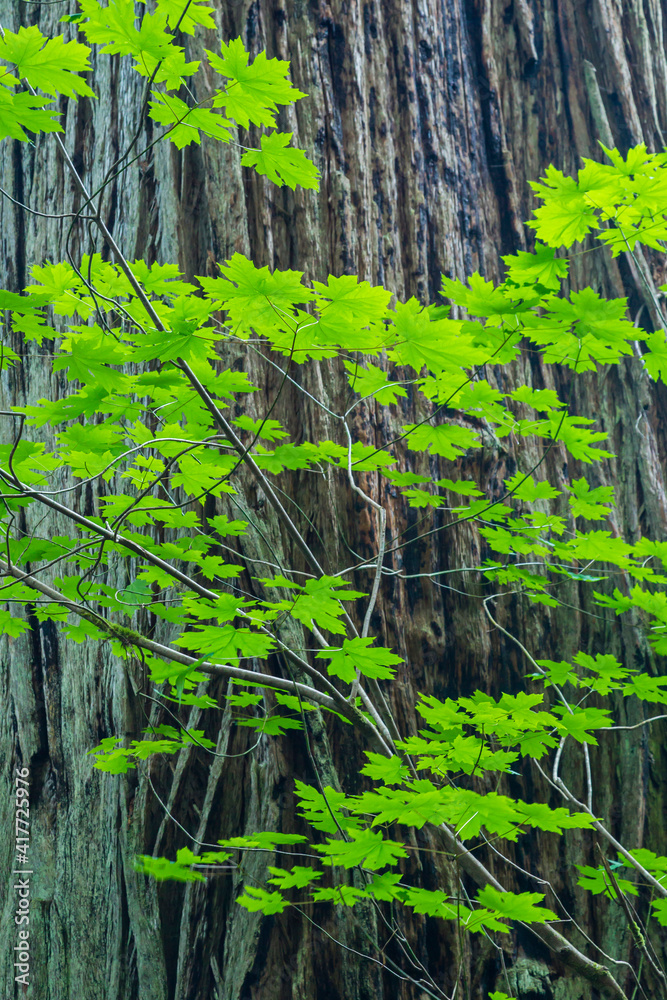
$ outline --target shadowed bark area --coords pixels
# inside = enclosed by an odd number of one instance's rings
[[[239,0],[221,6],[214,1],[219,32],[185,42],[190,60],[230,36],[291,62],[291,80],[309,95],[280,119],[322,171],[320,192],[280,190],[239,166],[239,150],[207,141],[181,151],[161,142],[107,184],[101,195],[102,214],[127,256],[178,263],[188,278],[205,273],[208,251],[219,261],[238,250],[262,265],[297,268],[313,278],[350,273],[424,301],[435,301],[441,276],[500,275],[500,255],[529,247],[530,181],[551,162],[571,173],[585,156],[600,157],[598,138],[623,150],[641,141],[659,150],[667,133],[667,66],[663,35],[667,5],[657,0],[513,0],[385,0],[365,3]],[[141,663],[121,664],[108,647],[66,643],[50,623],[0,645],[1,831],[13,831],[9,782],[15,766],[30,766],[33,876],[31,996],[53,1000],[415,1000],[423,994],[387,973],[379,949],[389,936],[370,909],[344,913],[321,905],[310,924],[289,912],[266,919],[234,903],[241,879],[235,875],[187,885],[157,885],[133,873],[132,857],[192,846],[182,828],[202,843],[263,828],[302,832],[291,794],[295,777],[314,782],[314,762],[325,783],[358,790],[362,746],[348,728],[315,719],[308,734],[255,741],[224,712],[182,715],[219,742],[215,759],[193,750],[116,778],[93,770],[86,751],[110,734],[137,738],[147,719],[171,722],[145,698]],[[384,582],[371,630],[407,660],[387,692],[402,730],[414,729],[417,692],[446,696],[517,689],[529,667],[518,645],[491,625],[481,609],[478,585],[462,573],[449,588],[425,578]],[[664,467],[667,399],[634,357],[608,372],[554,385],[552,371],[525,354],[522,368],[495,370],[499,388],[525,383],[571,395],[571,412],[597,418],[617,458],[581,469],[557,447],[547,456],[547,475],[556,487],[575,474],[618,488],[614,528],[626,537],[664,537],[667,525]],[[450,996],[459,973],[461,996],[476,1000],[496,988],[526,1000],[596,1000],[588,984],[572,977],[525,931],[503,941],[509,988],[498,948],[484,938],[460,940],[451,924],[407,915],[404,929],[416,955]],[[602,737],[592,752],[594,809],[620,841],[667,855],[667,756],[664,722],[651,728]],[[614,652],[625,664],[655,669],[638,619],[601,617],[590,590],[569,580],[561,590],[564,607],[551,609],[517,598],[497,602],[493,616],[533,654],[562,660],[578,650]],[[489,851],[486,860],[508,888],[547,892],[520,869],[546,877],[579,926],[607,952],[637,969],[639,956],[621,908],[577,891],[575,863],[597,864],[593,836],[574,830],[565,838],[535,834],[510,846],[514,876]],[[97,189],[140,125],[142,82],[124,60],[100,56],[90,79],[100,99],[64,103],[64,141],[87,185]],[[338,569],[351,550],[367,557],[377,548],[375,520],[332,470],[327,477],[293,476],[294,518],[326,569]],[[89,233],[69,220],[29,215],[5,199],[0,202],[1,286],[17,291],[30,282],[30,266],[90,249]],[[471,526],[423,534],[443,519],[416,526],[418,513],[387,494],[389,532],[410,541],[385,563],[404,574],[431,573],[477,564],[489,554]],[[0,144],[1,185],[15,200],[45,213],[71,212],[80,199],[52,140],[42,136],[34,144]],[[599,251],[579,259],[572,281],[629,298],[630,315],[650,326],[652,305],[636,267]],[[47,350],[30,343],[11,346],[27,354],[23,365],[2,374],[2,409],[68,393],[65,378],[52,375]],[[243,554],[303,567],[299,556],[252,481],[237,500],[263,533]],[[500,492],[520,459],[515,444],[490,440],[453,470]],[[357,439],[382,448],[400,426],[425,416],[410,396],[389,411],[363,404],[353,422]],[[338,429],[289,384],[273,412],[299,441],[337,436]],[[431,889],[456,885],[457,871],[437,854],[412,852],[406,869],[415,883]],[[48,34],[66,7],[0,1],[0,22],[10,28],[35,22]],[[346,385],[337,366],[310,364],[296,376],[307,391],[335,405]],[[264,413],[282,378],[248,354],[232,358],[262,388],[249,403],[252,417]],[[562,772],[576,795],[584,794],[584,770],[580,749],[568,749]],[[547,796],[537,771],[504,786],[516,797]],[[0,955],[0,982],[7,998],[20,997],[8,945]],[[14,943],[13,897],[9,892],[2,909],[0,940]],[[642,709],[629,700],[614,707],[620,724],[640,722]],[[13,840],[0,836],[3,878],[11,879]],[[655,286],[665,281],[662,260],[639,261]],[[98,513],[96,490],[76,491],[78,509]],[[592,959],[603,958],[571,924],[563,930]],[[39,530],[64,535],[66,524],[50,514]],[[109,581],[124,587],[133,567],[117,564]],[[626,966],[610,968],[631,994],[634,980]],[[453,465],[430,458],[430,474],[452,475]],[[442,849],[440,842],[420,831],[413,845]],[[156,137],[150,122],[142,127],[138,151]],[[418,472],[428,461],[397,447]],[[542,453],[522,445],[522,468]],[[378,480],[368,475],[361,485],[377,499]],[[249,858],[246,873],[263,872],[265,860]],[[354,585],[369,590],[371,574],[358,574]],[[26,530],[43,515],[26,511]]]

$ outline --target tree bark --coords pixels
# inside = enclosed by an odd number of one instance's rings
[[[504,5],[485,0],[310,0],[239,0],[225,5],[213,0],[219,31],[197,42],[185,37],[188,59],[238,34],[251,49],[291,61],[291,80],[310,95],[282,116],[282,126],[312,155],[323,176],[319,192],[280,190],[240,167],[237,149],[206,141],[181,151],[161,142],[103,190],[103,216],[127,256],[178,263],[188,279],[205,272],[208,252],[219,261],[240,250],[260,265],[303,270],[310,279],[348,272],[425,302],[436,301],[441,275],[464,278],[477,268],[489,279],[500,276],[500,254],[531,247],[529,182],[551,162],[567,173],[577,169],[582,156],[601,158],[597,140],[661,150],[667,130],[667,81],[662,0],[518,0]],[[295,777],[313,781],[313,759],[331,785],[357,788],[362,749],[344,728],[315,721],[308,737],[263,738],[251,754],[247,731],[193,709],[188,724],[206,726],[226,760],[187,753],[117,778],[94,771],[86,751],[110,734],[137,736],[147,720],[167,721],[141,697],[141,665],[125,668],[106,646],[70,644],[48,624],[21,638],[2,640],[0,715],[2,762],[1,831],[13,831],[10,795],[15,765],[32,770],[32,997],[53,1000],[406,1000],[422,994],[389,974],[378,950],[387,937],[370,911],[333,912],[322,906],[313,916],[323,931],[289,913],[266,919],[235,904],[239,877],[160,887],[132,871],[135,853],[171,853],[189,841],[182,830],[205,842],[258,829],[300,830],[291,793]],[[402,728],[415,730],[418,692],[447,696],[518,689],[530,667],[512,640],[490,625],[477,598],[423,579],[397,580],[383,584],[371,630],[407,659],[403,670],[387,691]],[[499,386],[525,383],[572,393],[571,412],[597,418],[616,455],[591,474],[618,489],[614,527],[627,538],[664,537],[667,526],[665,475],[667,397],[634,357],[608,372],[554,385],[552,372],[535,360],[494,372]],[[415,953],[450,996],[459,975],[464,996],[477,999],[498,988],[527,1000],[594,1000],[597,994],[522,930],[503,942],[509,989],[498,949],[483,938],[460,941],[452,925],[417,916],[404,927]],[[667,758],[664,722],[601,738],[591,753],[595,811],[622,843],[666,854]],[[498,602],[493,616],[535,655],[565,658],[577,651],[612,651],[628,665],[665,672],[656,666],[638,620],[600,617],[589,592],[570,580],[562,598],[574,607],[551,609],[515,600]],[[95,190],[138,127],[142,82],[123,60],[101,56],[91,78],[100,99],[63,102],[66,145],[87,185]],[[607,953],[637,968],[640,959],[621,908],[576,890],[576,863],[598,864],[591,834],[573,830],[568,837],[523,836],[510,855],[518,866],[548,879],[579,925]],[[366,557],[377,545],[373,517],[332,473],[327,482],[295,475],[290,486],[301,507],[299,526],[327,569],[339,566],[349,546]],[[64,219],[35,217],[3,198],[0,205],[3,287],[17,291],[31,283],[30,266],[89,250],[89,233]],[[70,212],[80,199],[51,137],[0,145],[1,186],[17,201],[42,212]],[[388,531],[414,540],[393,559],[403,573],[435,572],[477,563],[488,554],[472,526],[417,538],[416,515],[397,499],[388,504]],[[630,314],[650,325],[652,307],[637,269],[599,252],[577,260],[571,281],[628,297]],[[18,345],[26,361],[2,376],[2,409],[66,393],[67,385],[35,344]],[[400,425],[424,416],[410,397],[387,416],[370,404],[359,407],[353,426],[357,439],[382,447]],[[305,441],[337,432],[300,394],[286,388],[273,415]],[[455,470],[496,488],[518,468],[515,448],[487,446]],[[299,566],[300,555],[250,481],[241,501],[286,563]],[[0,23],[13,30],[29,22],[54,31],[65,7],[0,1]],[[13,897],[10,891],[1,918],[0,982],[7,998],[23,996],[13,971]],[[306,366],[300,376],[307,391],[335,402],[344,383],[336,365]],[[408,875],[429,889],[457,885],[456,869],[414,853]],[[248,355],[239,360],[262,389],[251,403],[260,415],[280,381]],[[548,457],[548,478],[556,485],[582,472],[557,448]],[[576,795],[583,791],[582,757],[572,749],[562,769]],[[549,795],[539,774],[507,785],[512,795]],[[509,888],[547,892],[546,905],[558,908],[550,891],[517,871]],[[633,725],[643,717],[630,699],[616,706],[619,724]],[[3,879],[10,885],[13,842],[0,836]],[[573,926],[564,932],[595,961],[604,959]],[[654,285],[664,281],[663,262],[649,258],[643,264]],[[76,493],[81,513],[97,511],[95,490]],[[607,964],[627,992],[635,987],[627,966]],[[45,524],[49,534],[64,533],[64,521],[54,513]],[[438,838],[419,832],[414,845],[439,847]],[[154,139],[151,122],[141,125],[140,147]],[[368,572],[354,581],[364,590],[373,582]]]

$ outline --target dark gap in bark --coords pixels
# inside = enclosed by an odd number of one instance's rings
[[[7,261],[7,278],[11,281],[11,272],[15,269],[15,277],[18,288],[22,289],[27,285],[26,269],[25,212],[17,206],[14,206],[13,212],[16,235],[16,255],[13,268],[11,261]],[[14,190],[16,200],[24,204],[24,174],[22,160],[22,143],[18,140],[14,140],[12,151]]]
[[[471,44],[471,55],[478,83],[480,87],[479,100],[482,117],[482,134],[485,152],[485,162],[496,197],[501,238],[501,245],[496,248],[496,253],[512,253],[521,248],[512,222],[514,211],[511,201],[509,187],[511,183],[506,170],[502,114],[499,95],[489,80],[483,58],[482,19],[474,9],[475,3],[467,0],[467,16],[466,21]],[[483,260],[480,260],[480,274],[487,276]]]

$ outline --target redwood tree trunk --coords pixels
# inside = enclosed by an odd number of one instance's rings
[[[484,0],[274,0],[214,2],[221,38],[240,36],[252,49],[290,60],[292,81],[309,95],[281,123],[313,157],[323,176],[319,193],[278,189],[240,168],[236,149],[207,141],[180,151],[163,142],[104,189],[101,209],[127,256],[178,263],[188,277],[204,273],[209,249],[219,261],[238,250],[259,264],[303,270],[311,278],[348,272],[427,302],[436,300],[441,276],[499,275],[499,255],[530,247],[528,179],[537,179],[549,162],[570,173],[584,156],[600,157],[597,139],[624,149],[643,140],[651,151],[662,148],[667,130],[667,83],[662,0],[514,0],[506,5]],[[0,854],[5,885],[12,867],[10,780],[17,764],[32,769],[32,997],[56,1000],[360,1000],[420,997],[377,964],[386,935],[366,911],[314,913],[327,934],[289,914],[265,919],[236,905],[237,878],[158,887],[132,871],[135,853],[169,853],[190,842],[165,811],[201,842],[263,828],[294,830],[293,778],[314,779],[304,736],[263,739],[254,753],[211,761],[194,753],[116,778],[93,770],[85,751],[110,734],[137,736],[148,712],[139,665],[126,670],[107,648],[66,643],[49,622],[21,639],[3,639],[0,708],[2,776]],[[517,645],[488,624],[474,586],[459,577],[453,590],[424,579],[384,585],[372,628],[407,659],[404,670],[388,690],[401,725],[412,728],[417,692],[446,696],[517,689],[529,667]],[[627,537],[665,537],[665,390],[651,383],[636,358],[610,371],[576,380],[571,411],[598,419],[617,455],[592,473],[619,490],[615,526]],[[416,953],[450,996],[460,969],[462,997],[485,998],[487,990],[502,989],[526,1000],[594,1000],[588,985],[573,978],[525,933],[503,943],[513,991],[502,977],[500,952],[483,938],[461,943],[451,925],[414,917],[405,929]],[[593,747],[594,808],[621,841],[667,855],[667,754],[664,722]],[[650,652],[637,621],[596,618],[590,595],[572,580],[558,610],[507,599],[496,606],[497,620],[535,654],[562,659],[576,651],[612,651],[627,664],[652,670]],[[67,146],[88,185],[95,189],[137,128],[142,82],[125,62],[102,56],[91,77],[100,99],[64,103]],[[608,953],[637,967],[639,960],[624,914],[605,900],[573,894],[577,862],[597,864],[590,835],[576,832],[565,841],[547,834],[522,839],[512,855],[517,864],[549,880],[582,929]],[[333,474],[327,482],[295,476],[304,533],[329,569],[346,557],[342,535],[354,551],[369,555],[376,542],[372,519]],[[89,247],[87,232],[61,220],[31,216],[5,199],[0,202],[3,287],[18,290],[30,282],[30,266],[65,257],[67,237],[74,258]],[[41,136],[33,146],[5,141],[0,147],[1,186],[18,201],[43,212],[69,212],[78,197],[52,140]],[[426,573],[477,563],[486,554],[473,528],[465,527],[414,539],[393,558],[396,569]],[[631,314],[647,325],[652,313],[635,270],[600,253],[584,256],[572,280],[628,297]],[[316,722],[310,735],[311,751],[329,783],[355,789],[362,749],[346,731]],[[33,343],[23,366],[2,376],[3,409],[67,391]],[[303,438],[334,435],[319,413],[287,388],[274,415]],[[465,459],[456,471],[499,486],[516,468],[517,454],[509,444]],[[362,406],[354,428],[359,439],[381,446],[417,412],[410,398],[385,422]],[[48,34],[65,8],[0,0],[0,22],[10,29],[36,22]],[[6,998],[23,995],[13,981],[13,897],[10,891],[2,915],[0,981]],[[250,483],[241,501],[289,562],[301,564]],[[226,716],[200,719],[194,710],[190,719],[218,734],[220,753],[242,755],[251,742]],[[455,884],[455,871],[415,854],[410,874],[428,889]],[[304,387],[335,400],[343,381],[335,366],[305,367]],[[278,382],[250,356],[241,360],[264,388],[252,404],[261,413]],[[511,373],[515,382],[550,387],[554,376],[536,360]],[[393,499],[388,522],[392,535],[413,526],[416,514]],[[556,448],[549,458],[549,478],[556,484],[577,471]],[[573,751],[563,768],[576,794],[583,788],[582,757]],[[511,794],[547,794],[530,772],[522,785],[508,785]],[[617,705],[619,721],[630,725],[641,718],[628,703]],[[596,961],[603,957],[567,924],[572,940]],[[508,888],[546,891],[518,872]],[[83,489],[77,501],[83,510],[96,510],[96,493]],[[631,992],[634,979],[620,964],[613,971]],[[660,261],[646,262],[656,284],[664,281]],[[187,38],[188,56],[195,59],[205,43]],[[55,535],[65,528],[53,517],[46,528]],[[377,960],[361,959],[332,938]],[[139,143],[154,137],[149,122]],[[420,833],[416,843],[439,846]]]

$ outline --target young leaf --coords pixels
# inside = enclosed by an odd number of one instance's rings
[[[510,892],[501,892],[491,885],[487,885],[477,893],[477,901],[489,909],[509,919],[533,923],[544,923],[551,920],[558,920],[557,915],[552,911],[544,907],[535,905],[545,899],[544,894],[527,892],[518,894]]]
[[[345,639],[342,647],[325,649],[317,652],[315,657],[330,660],[327,669],[330,675],[337,676],[343,680],[350,683],[355,679],[357,669],[365,676],[380,679],[391,679],[395,673],[393,666],[404,660],[385,648],[370,648],[374,638],[366,638],[356,637],[352,639]]]
[[[145,855],[138,855],[135,860],[134,867],[137,872],[151,877],[158,881],[163,881],[167,880],[188,882],[189,881],[207,881],[201,873],[192,870],[189,863],[177,861],[171,861],[163,857],[155,858]]]
[[[374,871],[390,865],[394,866],[398,858],[407,857],[407,852],[401,843],[384,839],[381,833],[368,830],[356,830],[352,829],[347,832],[348,840],[329,840],[323,845],[315,845],[315,849],[326,856],[325,864],[341,866],[349,869],[359,865]]]
[[[60,94],[70,97],[81,96],[96,97],[95,93],[78,73],[91,70],[89,60],[90,48],[76,41],[66,42],[61,34],[47,40],[36,25],[27,27],[20,27],[18,33],[4,30],[0,39],[0,58],[16,66],[18,76],[26,79],[33,86],[53,96]]]
[[[283,890],[290,888],[303,888],[311,884],[317,879],[321,878],[323,873],[309,866],[294,865],[289,872],[280,868],[269,866],[268,870],[272,873],[272,877],[268,879],[268,882]]]
[[[288,904],[279,891],[269,892],[261,887],[253,886],[244,886],[244,891],[235,901],[251,912],[261,912],[268,916],[277,913],[282,913]]]
[[[245,128],[252,122],[257,125],[274,126],[277,104],[290,104],[306,95],[293,86],[288,79],[289,63],[276,59],[267,59],[265,52],[260,52],[251,63],[240,36],[227,44],[221,42],[221,56],[207,49],[208,60],[214,70],[231,81],[227,86],[226,93],[220,94],[219,103],[225,106],[228,115]]]
[[[167,137],[180,149],[192,143],[201,144],[201,133],[215,139],[226,142],[233,138],[232,123],[211,109],[189,107],[184,101],[172,94],[166,95],[152,90],[154,100],[150,102],[149,116],[158,123],[168,127]]]
[[[265,176],[279,187],[285,185],[294,190],[298,185],[306,189],[319,189],[319,172],[312,162],[307,158],[302,150],[289,146],[293,133],[282,133],[274,131],[268,134],[262,134],[260,141],[261,149],[248,150],[241,156],[241,165],[254,167],[258,174]]]

